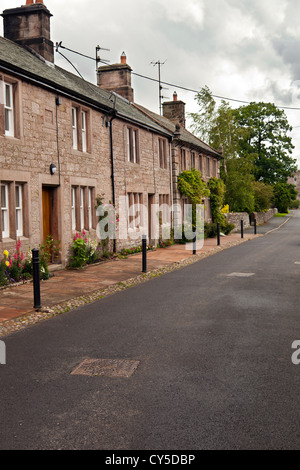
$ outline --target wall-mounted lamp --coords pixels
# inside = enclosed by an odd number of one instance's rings
[[[56,173],[57,169],[56,165],[54,164],[50,164],[50,174],[53,175]]]

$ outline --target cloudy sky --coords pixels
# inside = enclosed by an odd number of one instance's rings
[[[62,45],[95,58],[95,49],[97,45],[110,51],[101,50],[101,58],[112,63],[119,62],[121,53],[125,51],[128,63],[135,73],[158,79],[158,68],[150,63],[161,60],[161,79],[177,87],[168,86],[163,92],[166,100],[172,99],[174,90],[186,104],[186,112],[193,112],[197,110],[193,92],[183,91],[180,87],[198,90],[207,85],[213,94],[237,100],[271,102],[281,107],[299,108],[299,110],[285,110],[290,124],[295,128],[292,133],[293,142],[296,147],[294,155],[300,168],[300,28],[298,24],[300,15],[300,2],[295,0],[43,0],[53,15],[51,22],[53,43],[62,41]],[[136,101],[154,111],[159,113],[158,84],[133,75],[132,80]],[[87,80],[96,83],[95,62],[66,51],[61,50],[73,63]],[[21,6],[26,0],[0,0],[1,10]],[[64,59],[56,53],[55,60],[57,64],[76,73]],[[231,101],[231,106],[239,106],[237,102]],[[4,35],[1,23],[0,34]]]

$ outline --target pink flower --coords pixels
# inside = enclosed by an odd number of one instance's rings
[[[19,263],[19,268],[21,268],[21,263]]]
[[[82,234],[85,235],[86,235],[86,232],[83,230]]]
[[[18,256],[16,252],[14,255],[14,259],[17,260]]]

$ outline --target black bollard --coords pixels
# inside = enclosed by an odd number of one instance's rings
[[[244,236],[243,227],[243,220],[241,220],[241,238],[245,237]]]
[[[255,217],[254,222],[254,234],[257,234],[257,222]]]
[[[220,224],[221,223],[217,222],[217,244],[219,247],[220,243]]]
[[[35,309],[39,309],[41,308],[40,287],[40,279],[39,258],[39,250],[37,249],[32,249],[32,253],[33,273],[33,277],[34,297],[34,307]]]
[[[197,227],[193,226],[193,255],[196,255],[196,239],[197,241],[196,232],[196,228]]]
[[[147,239],[146,240],[146,235],[143,235],[142,240],[142,272],[145,273],[147,272],[147,247],[146,243]]]

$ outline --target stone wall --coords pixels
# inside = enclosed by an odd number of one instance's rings
[[[235,227],[232,232],[236,232],[240,231],[241,225],[241,220],[243,220],[243,225],[244,229],[250,227],[250,221],[249,214],[246,212],[240,212],[238,213],[231,213],[225,214],[227,222],[228,222],[235,225]]]
[[[276,214],[278,213],[277,207],[273,209],[269,209],[267,212],[263,212],[257,213],[259,212],[253,212],[251,215],[251,223],[254,224],[254,219],[256,219],[256,221],[257,225],[261,225],[265,223],[270,219]]]
[[[274,215],[278,213],[278,208],[270,209],[266,212],[253,212],[250,218],[247,212],[225,214],[227,222],[235,225],[234,233],[240,231],[241,223],[241,219],[245,223],[243,224],[244,228],[249,228],[251,223],[252,226],[254,223],[254,219],[256,219],[257,226],[265,223],[274,216]]]

